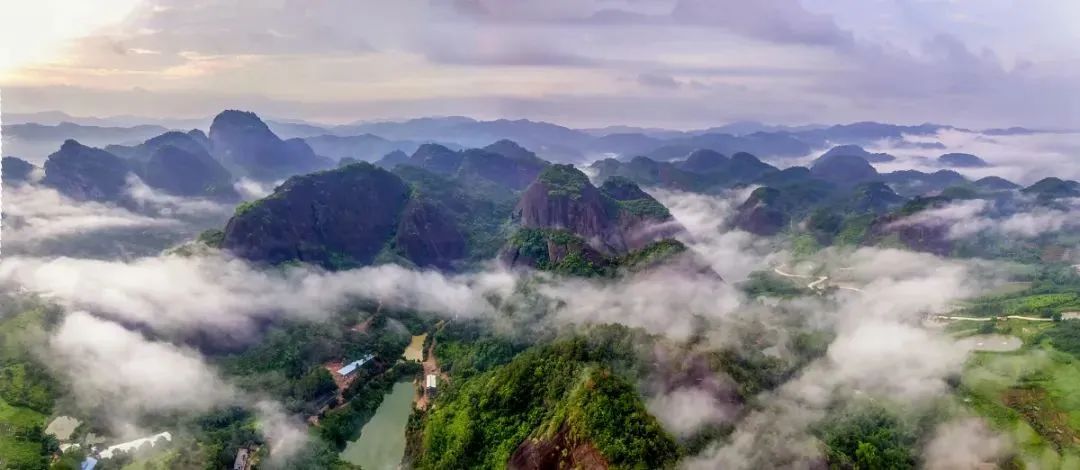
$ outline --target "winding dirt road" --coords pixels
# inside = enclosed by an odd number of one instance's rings
[[[805,279],[816,279],[805,286],[812,290],[823,290],[822,284],[829,280],[829,276],[820,276],[816,278],[812,276],[788,273],[783,271],[778,268],[774,268],[775,273],[784,277]],[[836,288],[860,292],[865,292],[860,289],[854,287],[837,285]]]

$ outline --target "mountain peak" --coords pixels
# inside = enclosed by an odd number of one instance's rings
[[[937,158],[938,163],[949,167],[970,168],[990,167],[990,164],[981,158],[975,155],[966,153],[948,153],[942,155]]]
[[[859,156],[842,154],[835,154],[818,159],[811,167],[811,174],[820,179],[842,185],[851,185],[877,178],[880,174],[865,159]]]
[[[869,162],[879,163],[893,161],[895,157],[887,153],[873,153],[866,150],[858,145],[849,144],[845,145],[839,145],[832,148],[826,152],[816,160],[824,159],[836,155],[846,155],[857,156],[862,158]]]
[[[299,139],[284,141],[274,134],[265,123],[255,113],[235,110],[226,110],[216,116],[211,124],[209,138],[211,151],[218,160],[233,172],[261,180],[274,180],[294,175],[331,167],[332,163],[327,159],[317,156],[306,143]]]

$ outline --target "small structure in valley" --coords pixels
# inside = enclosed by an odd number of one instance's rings
[[[105,459],[109,459],[113,457],[115,452],[129,452],[138,449],[144,445],[148,444],[155,447],[160,440],[172,442],[172,435],[168,432],[163,432],[155,435],[130,441],[123,443],[114,445],[107,448],[99,453],[99,457]]]
[[[428,395],[432,397],[435,393],[437,388],[437,374],[427,374],[425,382],[425,389]]]
[[[336,371],[338,375],[343,376],[349,376],[357,371],[362,366],[374,358],[374,354],[369,354],[358,360],[349,363],[345,365]]]

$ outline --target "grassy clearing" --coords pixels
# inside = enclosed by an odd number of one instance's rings
[[[1055,350],[1045,342],[1014,353],[978,353],[973,356],[962,378],[961,397],[968,406],[986,418],[999,430],[1009,435],[1017,445],[1018,458],[1029,468],[1080,468],[1080,361],[1071,355]],[[1028,331],[1026,342],[1038,335],[1039,331]],[[1023,332],[1021,325],[1009,325],[1015,331]],[[1046,328],[1026,325],[1029,330],[1041,330]]]
[[[36,426],[40,428],[44,428],[46,416],[28,408],[13,406],[0,398],[0,468],[36,468],[42,464],[42,450],[41,443],[35,440],[29,440],[19,437]]]

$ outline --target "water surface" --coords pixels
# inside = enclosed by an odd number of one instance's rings
[[[365,470],[397,470],[404,454],[406,425],[411,411],[415,391],[412,382],[399,382],[394,385],[390,393],[385,396],[383,401],[370,421],[362,428],[360,436],[354,441],[348,443],[341,455],[342,459],[350,463],[359,465]]]

